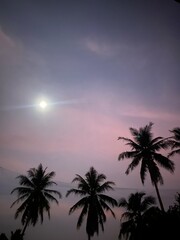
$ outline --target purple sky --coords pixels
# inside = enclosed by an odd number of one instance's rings
[[[128,188],[141,186],[139,168],[126,177],[124,173],[130,161],[119,162],[117,158],[119,153],[125,149],[123,142],[116,141],[119,136],[129,137],[129,127],[139,128],[147,124],[151,121],[154,122],[153,130],[154,136],[166,137],[170,135],[169,130],[175,127],[180,127],[180,4],[172,0],[154,0],[150,1],[138,0],[90,0],[54,1],[0,0],[0,7],[0,160],[0,166],[12,170],[24,173],[31,167],[36,167],[41,163],[50,170],[56,171],[56,179],[69,183],[77,173],[83,176],[93,165],[98,172],[103,173],[118,186]],[[180,177],[180,163],[177,155],[174,159],[176,166],[174,175],[162,171],[164,177],[165,187],[172,188],[179,187]],[[60,102],[55,104],[46,112],[37,111],[36,107],[31,107],[40,96],[44,96],[52,102]],[[70,101],[66,104],[60,104],[64,101]]]

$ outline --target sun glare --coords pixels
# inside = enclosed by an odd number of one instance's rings
[[[39,107],[42,109],[46,109],[47,107],[47,102],[43,100],[41,102],[40,100]]]
[[[48,99],[43,97],[36,100],[36,107],[38,111],[45,112],[49,110],[50,104],[49,100],[46,100]]]

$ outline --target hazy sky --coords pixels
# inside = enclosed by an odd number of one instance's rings
[[[84,175],[92,165],[98,172],[106,174],[109,180],[115,181],[116,185],[122,187],[140,187],[139,168],[126,177],[124,173],[130,161],[119,162],[117,159],[120,152],[126,149],[123,142],[116,141],[119,136],[129,137],[129,127],[139,128],[152,121],[154,136],[161,136],[166,137],[170,135],[169,130],[180,125],[180,4],[172,0],[154,0],[150,1],[138,0],[50,0],[0,0],[0,129],[0,166],[23,174],[31,167],[36,167],[41,163],[50,170],[56,171],[56,179],[66,182],[71,182],[76,173]],[[178,157],[174,157],[176,168],[174,176],[163,171],[165,186],[170,188],[179,187],[180,177],[180,165]],[[34,105],[42,96],[48,99],[53,105],[45,112],[38,110]]]

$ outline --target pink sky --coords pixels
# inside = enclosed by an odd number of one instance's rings
[[[139,0],[136,7],[133,3],[117,1],[101,5],[99,1],[94,3],[76,5],[72,2],[70,6],[64,2],[59,8],[50,7],[48,2],[44,2],[43,9],[36,3],[20,3],[23,11],[19,12],[19,4],[13,4],[1,3],[4,10],[1,15],[0,28],[0,67],[1,77],[0,110],[1,115],[0,122],[0,166],[12,170],[24,173],[31,167],[37,167],[40,162],[51,170],[56,171],[56,178],[62,181],[70,182],[76,173],[84,175],[92,165],[100,172],[104,173],[119,186],[126,187],[140,187],[139,168],[128,176],[124,173],[129,163],[128,161],[117,162],[118,154],[126,149],[123,142],[117,141],[118,136],[130,137],[129,127],[138,128],[144,126],[150,122],[154,122],[153,130],[154,136],[166,137],[170,135],[169,130],[179,126],[180,113],[179,108],[180,101],[179,94],[180,89],[179,80],[179,15],[177,3],[168,1],[154,1],[150,5]],[[43,94],[53,102],[75,99],[69,104],[55,104],[48,112],[42,113],[34,107],[29,107]],[[165,185],[172,188],[179,184],[180,166],[177,156],[173,158],[176,164],[175,175],[163,173]]]

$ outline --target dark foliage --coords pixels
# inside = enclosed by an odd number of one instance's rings
[[[122,222],[121,228],[121,232],[120,238],[123,234],[123,237],[128,240],[157,240],[164,239],[162,240],[176,239],[180,239],[180,195],[178,192],[175,197],[175,201],[174,205],[169,207],[168,211],[166,212],[161,211],[158,207],[151,207],[141,214],[140,217],[132,218],[130,219],[131,221]]]
[[[11,236],[10,240],[23,240],[23,234],[21,234],[21,229],[16,229],[18,230],[13,231],[15,232],[11,231]],[[8,240],[7,236],[3,233],[0,235],[0,240]]]
[[[170,144],[171,146],[172,151],[170,152],[168,156],[174,156],[176,154],[180,154],[180,128],[178,127],[175,128],[169,131],[174,134],[173,135],[171,138]]]
[[[3,233],[1,233],[0,238],[0,240],[8,240],[7,236]]]

